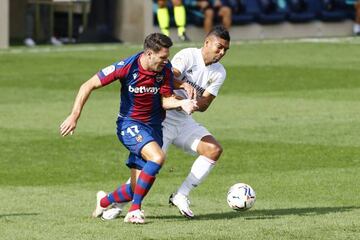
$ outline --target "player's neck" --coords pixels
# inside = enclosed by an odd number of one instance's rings
[[[204,48],[201,48],[201,53],[205,66],[207,66],[212,64],[212,60],[211,62],[210,60],[206,58],[206,54],[207,55]]]
[[[144,69],[146,71],[153,71],[150,67],[148,63],[143,55],[141,55],[139,61],[142,69]]]

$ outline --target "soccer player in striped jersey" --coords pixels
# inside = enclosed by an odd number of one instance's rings
[[[226,77],[226,72],[223,66],[219,62],[226,53],[229,48],[230,42],[230,36],[228,31],[222,26],[217,26],[207,34],[202,48],[187,48],[180,51],[173,57],[172,61],[173,70],[176,80],[176,87],[181,89],[173,90],[177,96],[181,96],[185,99],[197,99],[197,106],[196,111],[205,112],[216,97]],[[168,110],[163,125],[163,150],[166,152],[171,143],[187,152],[198,156],[193,164],[189,174],[175,193],[170,196],[169,203],[177,207],[182,215],[193,219],[194,215],[189,206],[190,203],[188,199],[190,192],[204,180],[213,168],[220,157],[223,151],[221,146],[208,130],[200,124],[195,121],[192,117],[176,110]],[[114,219],[120,214],[122,206],[116,206],[104,212],[103,219],[108,220]]]
[[[126,164],[130,169],[131,174],[130,183],[126,183],[120,187],[120,195],[114,194],[107,195],[102,191],[97,192],[97,202],[93,217],[100,217],[105,209],[111,204],[112,200],[133,201],[124,221],[126,222],[143,224],[145,220],[141,205],[144,198],[151,187],[165,159],[165,154],[162,149],[162,128],[161,124],[165,116],[165,110],[170,109],[180,108],[188,114],[192,113],[196,107],[196,101],[187,99],[181,100],[176,99],[173,93],[173,74],[171,70],[171,65],[168,60],[169,52],[172,42],[170,38],[160,33],[153,33],[146,37],[144,44],[144,51],[136,54],[126,59],[113,64],[101,70],[82,85],[79,90],[71,113],[60,126],[60,135],[66,136],[74,131],[84,105],[93,90],[103,87],[118,80],[121,85],[121,98],[120,109],[117,121],[117,135],[120,141],[130,152]]]

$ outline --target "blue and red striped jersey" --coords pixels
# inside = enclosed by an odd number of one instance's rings
[[[144,123],[158,125],[165,119],[165,111],[162,106],[161,96],[170,97],[173,93],[173,73],[171,69],[171,62],[168,63],[161,72],[154,72],[143,69],[139,60],[143,52],[140,52],[124,60],[115,63],[101,70],[97,74],[103,86],[119,80],[121,84],[121,91],[120,114],[121,116],[140,121]]]

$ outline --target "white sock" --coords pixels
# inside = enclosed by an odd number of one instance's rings
[[[353,25],[353,33],[356,34],[360,32],[360,24],[356,23]]]
[[[191,190],[198,186],[207,176],[215,165],[216,161],[210,159],[204,156],[200,155],[195,161],[192,166],[191,170],[189,174],[178,190],[177,192],[182,194],[186,196],[188,196]]]

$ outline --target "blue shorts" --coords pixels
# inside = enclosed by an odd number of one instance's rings
[[[135,168],[141,170],[147,161],[142,158],[141,153],[142,148],[148,143],[154,141],[161,147],[163,143],[162,138],[162,125],[155,126],[142,123],[138,121],[127,118],[121,117],[119,115],[117,122],[117,136],[120,141],[130,152],[129,156],[125,164],[130,168]]]

